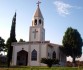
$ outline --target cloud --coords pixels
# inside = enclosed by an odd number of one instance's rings
[[[76,60],[83,61],[83,53],[82,56],[80,58],[76,58]],[[71,61],[72,63],[72,59],[69,55],[69,57],[67,57],[67,61]]]
[[[82,56],[76,60],[78,60],[83,61],[83,53]]]
[[[69,15],[70,13],[70,9],[74,7],[74,6],[71,5],[63,2],[64,1],[56,0],[54,3],[57,11],[59,14],[65,16],[65,15]]]

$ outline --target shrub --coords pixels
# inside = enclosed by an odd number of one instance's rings
[[[52,67],[53,64],[59,64],[59,60],[57,59],[46,58],[42,58],[41,61],[41,63],[43,63],[47,64],[48,67]]]

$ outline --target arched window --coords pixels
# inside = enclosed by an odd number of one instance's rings
[[[52,55],[52,58],[55,59],[56,59],[56,52],[54,51]]]
[[[41,19],[39,19],[39,24],[41,24]]]
[[[37,25],[37,19],[35,19],[35,23],[33,24]]]
[[[37,60],[37,51],[34,49],[31,54],[31,60],[33,61]]]

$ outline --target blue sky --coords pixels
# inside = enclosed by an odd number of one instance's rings
[[[83,30],[82,32],[83,24],[83,0],[39,0],[43,3],[40,4],[40,8],[44,18],[45,24],[44,23],[45,33],[46,31],[45,36],[46,40],[50,40],[52,43],[61,44],[62,44],[62,41],[64,33],[68,27],[72,27],[78,30],[81,35],[82,39],[83,37]],[[6,40],[7,40],[8,36],[9,38],[11,26],[13,15],[14,17],[15,10],[17,14],[16,29],[16,37],[18,41],[21,38],[27,41],[28,41],[29,37],[29,27],[31,26],[32,18],[37,7],[36,3],[37,3],[38,0],[0,0],[0,36]]]

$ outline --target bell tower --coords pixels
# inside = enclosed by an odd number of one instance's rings
[[[29,41],[45,41],[45,35],[44,22],[44,18],[43,17],[39,6],[41,2],[39,1],[38,0],[37,7],[37,8],[34,15],[32,19],[32,27],[31,25],[30,30],[29,34],[30,32],[29,37]]]

